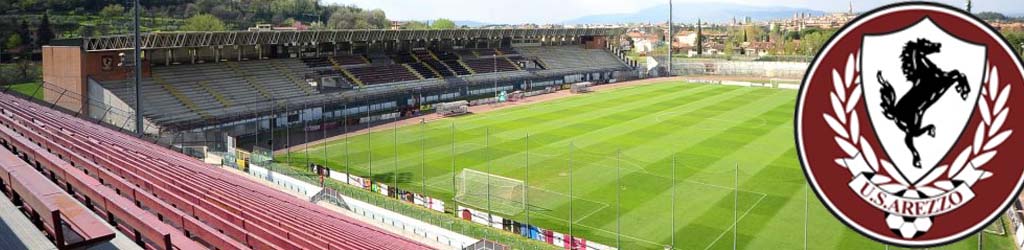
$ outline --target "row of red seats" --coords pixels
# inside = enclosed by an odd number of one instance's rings
[[[28,138],[48,144],[47,149],[66,155],[69,161],[77,165],[96,164],[98,168],[89,172],[110,172],[111,174],[97,177],[100,181],[110,182],[115,191],[133,200],[136,204],[154,211],[159,219],[201,242],[220,249],[238,248],[238,243],[258,249],[424,249],[428,247],[340,215],[305,201],[187,157],[162,147],[50,110],[45,110],[37,105],[3,95],[0,107],[5,111],[0,121],[22,127]],[[192,228],[196,221],[203,223],[208,228]]]
[[[34,168],[10,151],[0,150],[0,189],[14,201],[16,205],[20,205],[29,217],[37,220],[58,249],[65,249],[86,248],[93,245],[109,241],[115,236],[114,232],[99,219],[85,210],[87,209],[58,187]],[[6,141],[0,140],[0,145],[7,146]]]
[[[376,84],[405,81],[418,80],[419,78],[409,71],[402,64],[393,64],[389,65],[384,65],[361,67],[352,68],[346,69],[350,72],[364,83],[369,85]]]
[[[464,60],[464,63],[471,68],[478,74],[487,73],[498,72],[513,71],[518,70],[508,59],[499,57],[498,58],[478,59]]]
[[[42,148],[42,144],[34,142],[28,139],[18,130],[16,125],[4,119],[0,120],[0,139],[6,142],[11,151],[18,152],[32,165],[40,166],[43,173],[48,176],[60,186],[64,186],[67,193],[82,202],[86,208],[90,209],[128,236],[134,239],[136,243],[146,246],[151,249],[199,249],[203,247],[169,226],[160,222],[157,218],[141,208],[134,206],[132,202],[119,194],[87,173],[88,169],[79,169],[64,161],[57,156]],[[4,111],[0,118],[9,118],[10,113]],[[94,169],[93,174],[98,172]]]

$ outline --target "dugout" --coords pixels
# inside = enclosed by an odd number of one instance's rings
[[[570,88],[571,93],[577,94],[590,92],[591,87],[594,85],[592,82],[579,82],[581,83],[576,83],[571,85],[571,90]]]
[[[468,102],[464,100],[460,100],[458,101],[442,103],[434,105],[436,109],[436,113],[437,113],[443,116],[455,116],[469,113],[468,112]]]

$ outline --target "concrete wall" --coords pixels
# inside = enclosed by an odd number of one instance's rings
[[[93,52],[91,53],[85,53],[84,67],[85,75],[99,81],[121,80],[130,79],[131,68],[121,67],[117,66],[122,63],[119,54],[121,52]],[[143,77],[149,77],[151,72],[149,64],[147,60],[143,60]],[[130,52],[126,56],[131,56]]]
[[[87,80],[89,97],[88,114],[92,119],[99,119],[108,124],[118,127],[127,131],[135,132],[135,111],[133,107],[128,104],[111,92],[92,80]],[[144,119],[145,134],[156,134],[160,132],[160,127],[153,123],[148,119]]]
[[[54,86],[46,89],[43,94],[46,101],[52,103],[56,102],[58,106],[74,111],[85,110],[86,103],[83,101],[87,93],[84,53],[79,46],[43,46],[43,81]],[[60,95],[70,95],[63,97]]]
[[[590,38],[584,38],[584,47],[588,49],[602,49],[606,48],[608,41],[607,43],[607,38],[603,36],[594,36]],[[587,40],[587,39],[591,39],[592,40]]]

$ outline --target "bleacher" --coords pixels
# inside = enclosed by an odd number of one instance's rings
[[[571,69],[586,70],[614,69],[627,67],[624,63],[606,50],[600,49],[585,49],[580,46],[539,46],[535,47],[519,47],[517,49],[522,56],[529,58],[537,58],[542,61],[546,69],[553,70]]]
[[[0,190],[16,204],[21,204],[22,211],[42,227],[43,231],[52,239],[55,247],[59,249],[66,249],[85,248],[105,242],[114,238],[115,234],[104,222],[88,212],[86,207],[74,200],[74,198],[44,176],[33,167],[10,151],[0,149]],[[0,141],[0,145],[5,147],[9,145],[6,141]],[[27,157],[29,152],[22,152]]]
[[[0,138],[7,152],[19,152],[27,165],[39,166],[41,173],[34,168],[21,168],[16,171],[30,171],[48,176],[44,183],[52,181],[77,202],[83,203],[85,210],[99,214],[120,231],[148,249],[429,249],[429,247],[340,214],[232,173],[216,168],[177,152],[7,94],[0,94]]]
[[[304,58],[300,59],[307,67],[312,68],[321,68],[339,66],[359,65],[364,64],[369,64],[370,62],[368,59],[360,55],[337,55],[339,56],[320,57]]]
[[[427,67],[424,63],[420,62],[416,63],[412,63],[408,64],[412,69],[425,78],[437,78],[438,76],[431,68]]]
[[[420,49],[390,54],[340,55],[298,59],[277,59],[164,66],[152,67],[152,76],[143,78],[142,97],[145,105],[144,114],[150,121],[160,125],[169,124],[189,126],[191,122],[201,122],[257,114],[272,107],[271,101],[284,102],[323,99],[306,97],[320,95],[319,91],[305,82],[307,78],[317,78],[325,76],[340,76],[339,86],[356,88],[365,91],[381,88],[400,88],[435,85],[445,81],[477,80],[498,77],[505,79],[516,77],[544,77],[590,71],[622,70],[628,67],[605,49],[585,49],[579,45],[505,48],[441,49]],[[129,80],[119,81],[104,81],[99,83],[130,105],[134,104],[133,84]],[[516,61],[537,61],[537,70],[524,71]],[[450,79],[456,76],[461,79]]]
[[[502,72],[519,70],[510,60],[504,57],[491,57],[491,58],[464,60],[464,63],[476,73],[485,73]]]
[[[304,74],[314,72],[305,65],[309,62],[294,60],[258,60],[254,61],[229,62],[174,66],[153,68],[151,77],[144,77],[142,84],[142,96],[145,104],[144,115],[153,116],[155,121],[174,119],[192,119],[207,118],[236,112],[250,103],[280,100],[316,94],[317,90],[304,82]],[[134,103],[133,85],[129,79],[122,81],[103,81],[102,85],[127,103]]]
[[[359,80],[368,85],[378,84],[383,83],[396,82],[416,80],[420,79],[402,64],[390,64],[392,65],[373,66],[349,68],[347,70],[357,77]]]
[[[413,57],[415,57],[417,61],[419,61],[425,64],[438,74],[443,77],[448,77],[456,75],[449,67],[435,58],[430,50],[422,49],[418,50],[414,50],[411,52]]]

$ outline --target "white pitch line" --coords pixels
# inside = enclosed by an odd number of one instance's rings
[[[579,223],[583,220],[592,215],[608,207],[610,205],[606,204],[602,204],[602,207],[595,209],[589,213],[580,218],[575,220],[574,224]]]
[[[737,221],[732,224],[725,230],[713,241],[703,250],[707,250],[709,249],[728,232],[732,229],[736,227],[737,223],[742,220],[745,216],[757,206],[767,195],[763,194],[762,195],[747,211],[745,211],[737,220]]]
[[[704,185],[706,186],[718,188],[726,190],[734,190],[734,188],[730,187],[713,184],[701,182],[700,182],[687,179],[682,181],[687,182],[688,182],[696,184]],[[760,195],[765,196],[768,194],[764,193],[740,189],[737,191],[748,193]]]
[[[662,245],[658,243],[643,239],[631,236],[625,234],[621,234],[622,237],[629,238],[641,242],[661,247]],[[603,229],[590,226],[583,224],[573,224],[576,226],[592,229],[598,231],[604,232],[610,234],[614,235],[617,233]],[[541,213],[536,215],[538,215],[550,218],[559,221],[564,222],[568,222],[568,221],[560,218],[545,214]]]

